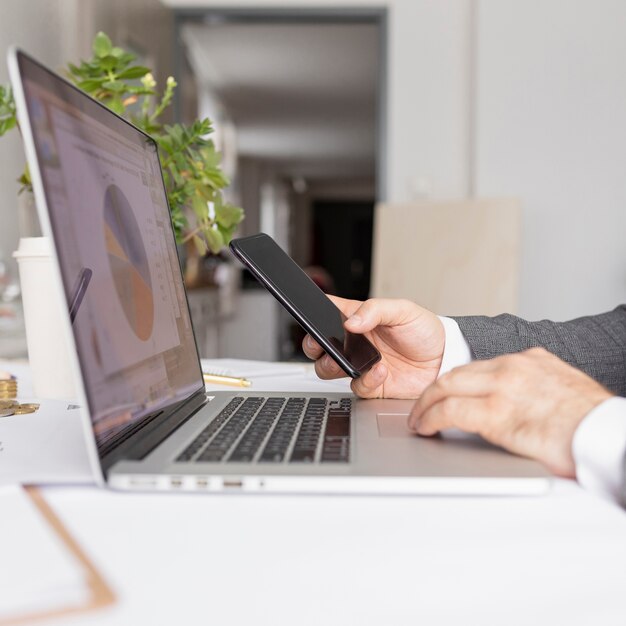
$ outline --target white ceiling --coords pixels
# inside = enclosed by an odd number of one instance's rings
[[[360,24],[205,24],[191,23],[183,26],[182,34],[193,69],[201,89],[207,89],[221,103],[236,126],[239,154],[278,161],[289,165],[298,173],[306,174],[308,170],[332,170],[337,167],[356,176],[373,175],[375,165],[375,139],[378,59],[378,34],[376,25]]]

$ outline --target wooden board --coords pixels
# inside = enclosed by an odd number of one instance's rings
[[[409,299],[441,315],[493,315],[504,312],[515,313],[518,307],[520,259],[521,219],[519,203],[512,199],[480,199],[452,201],[423,201],[407,204],[380,204],[376,207],[373,254],[371,292],[372,297]]]

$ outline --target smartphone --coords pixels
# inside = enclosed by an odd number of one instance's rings
[[[343,324],[346,318],[325,294],[272,238],[265,234],[261,233],[257,235],[231,240],[230,247],[234,254],[287,310],[309,335],[310,334],[351,378],[359,377],[380,360],[381,355],[372,343],[362,335],[351,333],[345,330]]]

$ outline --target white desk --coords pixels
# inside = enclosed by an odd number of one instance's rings
[[[174,494],[135,495],[90,488],[45,488],[44,495],[119,596],[113,608],[46,624],[75,625],[246,625],[254,626],[347,624],[360,626],[457,624],[506,625],[549,624],[623,626],[626,622],[626,512],[583,491],[573,482],[557,481],[550,496],[536,498],[322,497]],[[318,381],[309,373],[274,380],[260,379],[252,390],[338,390],[338,383]]]

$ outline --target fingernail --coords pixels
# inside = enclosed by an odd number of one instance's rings
[[[419,424],[420,422],[418,418],[409,418],[408,425],[409,429],[415,432],[417,432],[419,428]]]
[[[356,315],[354,315],[348,319],[349,322],[351,326],[356,327],[354,326],[359,326],[363,324],[363,320],[360,316]]]
[[[322,357],[322,367],[325,369],[330,370],[336,367],[337,367],[335,361],[327,354]]]
[[[306,339],[306,343],[307,347],[313,349],[314,347],[314,342],[311,336],[307,334]]]

